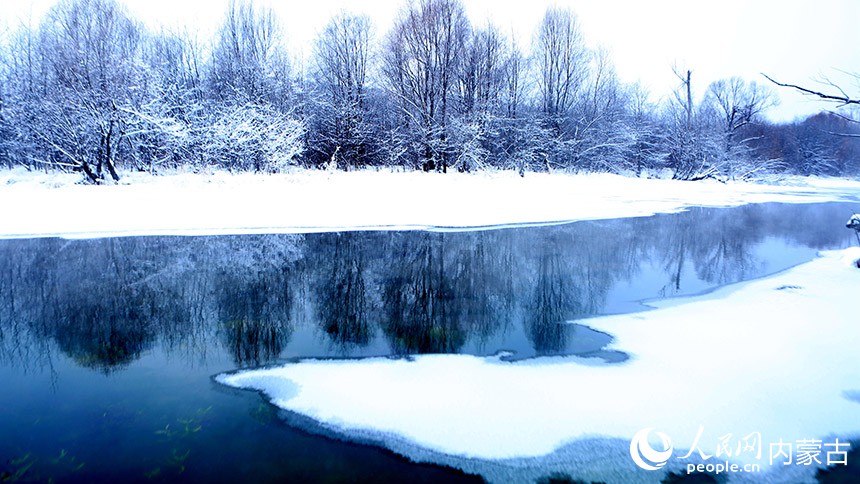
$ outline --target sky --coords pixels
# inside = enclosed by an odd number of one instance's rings
[[[642,83],[656,100],[669,96],[678,83],[672,72],[673,65],[692,72],[693,88],[700,96],[712,80],[734,76],[770,85],[761,72],[783,82],[801,84],[818,89],[829,89],[821,81],[828,78],[856,97],[860,97],[860,84],[851,74],[860,69],[860,2],[853,0],[782,1],[766,0],[654,0],[644,1],[622,0],[462,0],[473,25],[484,25],[488,20],[515,36],[521,46],[528,49],[535,29],[548,5],[568,7],[576,13],[588,44],[610,50],[621,81]],[[383,37],[406,0],[285,0],[256,0],[275,8],[285,29],[286,43],[297,58],[308,57],[313,39],[332,15],[342,10],[366,14],[372,18],[377,37]],[[215,29],[224,14],[228,0],[120,0],[134,16],[153,28],[160,25],[198,30],[204,40]],[[836,106],[819,102],[773,85],[781,103],[766,114],[772,121],[787,121]],[[55,0],[0,0],[0,24],[14,25],[29,18],[38,18]]]

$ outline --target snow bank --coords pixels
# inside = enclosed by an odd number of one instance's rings
[[[510,171],[475,174],[373,171],[343,172],[300,171],[277,175],[212,173],[204,174],[178,173],[166,176],[126,173],[120,185],[91,186],[74,184],[80,177],[73,174],[42,174],[16,170],[0,172],[0,206],[4,207],[0,222],[0,237],[35,237],[46,236],[91,237],[119,235],[281,233],[363,229],[458,228],[498,226],[651,215],[655,213],[678,211],[690,206],[729,206],[770,201],[798,203],[859,199],[860,181],[814,179],[792,180],[793,185],[782,186],[739,183],[730,184],[630,178],[613,175],[527,174],[523,179]]]
[[[264,391],[275,405],[310,418],[339,433],[378,434],[382,441],[407,441],[443,454],[492,460],[543,456],[575,441],[599,438],[630,440],[637,431],[650,426],[670,435],[677,450],[690,448],[700,424],[705,428],[700,448],[713,455],[719,437],[732,433],[736,438],[760,431],[765,448],[760,463],[767,469],[769,442],[856,435],[860,432],[860,405],[849,397],[860,392],[860,326],[851,305],[860,286],[860,272],[851,263],[860,257],[860,247],[823,253],[820,258],[771,277],[726,287],[707,295],[671,301],[652,311],[577,321],[617,337],[611,347],[632,355],[625,364],[602,365],[573,358],[543,358],[518,362],[464,355],[425,355],[410,361],[379,358],[335,361],[309,360],[274,368],[219,375],[216,380],[227,385]],[[738,462],[749,462],[752,456],[742,456]],[[614,463],[630,467],[630,462]]]

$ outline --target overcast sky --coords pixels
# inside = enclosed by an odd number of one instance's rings
[[[695,0],[561,0],[554,2],[542,0],[463,0],[473,24],[483,24],[489,19],[505,31],[514,33],[526,48],[548,4],[570,7],[578,16],[587,41],[592,47],[601,46],[609,48],[621,80],[629,82],[640,81],[658,98],[668,95],[677,83],[671,71],[672,64],[693,70],[693,85],[700,94],[712,80],[735,75],[767,84],[759,73],[764,72],[780,80],[827,89],[814,81],[825,76],[836,81],[852,94],[860,97],[860,86],[849,74],[860,70],[860,1],[852,0],[754,0],[699,1]],[[332,15],[342,9],[371,15],[378,37],[384,36],[405,0],[350,1],[346,0],[257,1],[274,7],[285,27],[288,45],[297,56],[309,53],[311,40]],[[208,37],[223,16],[228,0],[121,0],[134,16],[151,26],[190,27]],[[786,120],[832,107],[775,87],[782,103],[768,114],[772,120]],[[13,25],[32,14],[37,19],[55,0],[0,0],[0,18]]]

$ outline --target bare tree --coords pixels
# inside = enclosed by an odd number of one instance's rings
[[[697,180],[717,176],[719,169],[717,162],[719,157],[712,132],[707,129],[704,122],[707,118],[700,116],[692,95],[692,71],[679,69],[676,67],[672,70],[680,82],[674,93],[674,97],[667,105],[666,114],[669,134],[667,138],[667,146],[669,154],[668,163],[673,172],[673,178],[685,180]]]
[[[456,81],[457,67],[460,62],[469,32],[469,24],[459,0],[415,0],[402,12],[388,38],[383,61],[383,69],[391,93],[397,97],[397,104],[404,123],[414,129],[412,137],[416,140],[423,169],[447,171],[449,154],[448,133],[449,110]]]
[[[33,133],[49,146],[49,160],[71,166],[84,172],[93,182],[103,180],[102,168],[106,168],[114,180],[119,179],[115,164],[126,134],[126,116],[122,107],[140,103],[135,87],[139,85],[143,75],[139,65],[141,29],[115,0],[63,0],[48,12],[40,27],[40,44],[47,82],[44,87],[40,116],[43,122],[40,126],[33,126]]]
[[[588,74],[589,55],[576,16],[569,10],[550,7],[546,12],[538,30],[534,52],[536,62],[538,90],[543,114],[559,128],[561,118],[567,115],[574,104]]]
[[[505,110],[515,110],[516,97],[509,99],[504,98],[509,95],[518,96],[517,92],[512,92],[506,84],[512,80],[516,89],[517,78],[511,78],[508,71],[511,67],[511,55],[508,51],[508,41],[495,26],[489,23],[486,27],[474,30],[468,40],[460,66],[457,85],[458,115],[451,131],[457,158],[455,164],[460,171],[470,171],[495,161],[497,154],[498,138],[503,135]]]
[[[141,56],[145,82],[136,88],[140,94],[140,103],[119,107],[126,116],[126,139],[137,168],[152,171],[160,166],[175,166],[185,163],[199,163],[200,153],[195,134],[205,123],[208,112],[205,100],[201,61],[201,44],[192,33],[162,30],[156,33],[145,33],[141,42]]]
[[[0,62],[0,164],[4,164],[10,169],[13,165],[12,158],[9,153],[12,148],[14,133],[7,113],[8,109],[6,105],[9,94],[8,91],[10,87],[5,84],[11,77],[9,71],[9,67],[6,63]],[[9,51],[9,47],[6,42],[5,35],[0,35],[0,57],[5,58],[10,55]]]
[[[608,51],[601,48],[596,50],[592,56],[590,75],[581,93],[581,99],[575,112],[575,122],[571,140],[567,143],[571,148],[568,155],[577,168],[615,172],[625,169],[635,138],[627,123],[625,115],[625,105],[628,101],[625,96]]]
[[[510,42],[504,73],[504,98],[505,114],[507,118],[512,119],[517,118],[520,113],[520,106],[522,102],[524,89],[523,82],[524,71],[526,66],[524,56],[512,35]]]
[[[637,176],[641,175],[645,170],[662,168],[665,164],[667,156],[666,147],[666,131],[660,124],[656,105],[649,100],[649,94],[645,88],[639,84],[633,84],[627,88],[625,107],[627,111],[627,125],[633,139],[627,164],[630,169],[634,170]]]
[[[202,45],[193,32],[178,32],[163,30],[155,34],[150,35],[146,38],[143,56],[150,69],[149,77],[163,87],[174,91],[177,95],[181,92],[188,92],[198,101],[202,101],[203,82],[202,75]]]
[[[504,88],[506,65],[509,55],[507,51],[507,41],[494,25],[488,24],[485,28],[473,30],[465,49],[458,80],[458,92],[461,103],[461,112],[466,115],[480,114],[498,110],[500,102],[500,97]]]
[[[753,139],[745,128],[756,121],[762,112],[775,104],[776,100],[772,92],[754,82],[748,83],[738,77],[715,81],[708,87],[705,102],[719,118],[717,125],[723,137],[724,158],[722,162],[722,170],[727,177],[731,179],[738,177],[745,178],[759,170],[772,168],[773,160],[754,160],[749,144]]]
[[[758,116],[766,109],[775,105],[776,101],[773,92],[754,82],[748,83],[738,77],[715,81],[708,87],[708,94],[712,101],[718,109],[723,120],[723,124],[726,132],[735,132],[755,121]]]
[[[290,82],[290,66],[286,52],[280,42],[281,28],[276,16],[270,7],[257,7],[252,0],[231,0],[224,20],[217,34],[216,42],[212,52],[211,79],[214,92],[220,101],[258,103],[267,102],[280,106],[285,104]]]
[[[321,138],[315,149],[322,152],[327,160],[336,163],[338,156],[346,160],[345,166],[367,164],[370,149],[372,129],[367,122],[367,81],[370,50],[370,21],[368,17],[341,13],[332,19],[315,41],[314,54],[316,83],[323,92],[323,101],[318,104],[319,112],[317,116]]]
[[[678,66],[673,66],[673,72],[680,82],[680,86],[673,92],[673,96],[676,103],[682,111],[683,117],[681,120],[685,129],[692,130],[693,126],[693,118],[695,107],[692,96],[692,70],[679,70]]]

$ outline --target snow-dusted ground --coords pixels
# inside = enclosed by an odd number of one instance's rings
[[[298,171],[279,175],[214,172],[206,174],[179,173],[157,176],[141,173],[125,173],[119,185],[94,186],[77,184],[81,175],[32,173],[19,169],[0,171],[0,237],[31,237],[52,236],[83,237],[172,234],[275,233],[381,228],[463,228],[639,216],[682,210],[690,206],[730,206],[767,201],[810,202],[859,199],[860,182],[834,179],[794,179],[782,185],[678,181],[630,178],[612,175],[527,174],[524,179],[511,172],[473,174],[373,171],[345,172]]]
[[[606,462],[600,454],[620,446],[601,446],[601,438],[625,446],[639,429],[654,427],[672,437],[676,451],[668,466],[678,469],[701,424],[704,428],[700,449],[713,455],[720,437],[732,433],[731,445],[753,432],[760,432],[764,448],[761,460],[748,453],[732,461],[761,464],[770,480],[804,481],[812,478],[814,467],[792,466],[769,469],[769,442],[823,439],[860,435],[860,330],[855,303],[860,285],[860,270],[855,266],[860,247],[824,253],[818,259],[770,277],[729,286],[704,296],[662,301],[653,311],[576,321],[616,336],[612,348],[631,354],[628,363],[607,365],[572,357],[541,358],[518,362],[464,355],[425,355],[411,361],[380,358],[349,361],[305,361],[274,368],[221,375],[217,379],[226,385],[262,390],[275,405],[320,422],[325,429],[377,440],[397,450],[404,443],[445,455],[494,460],[544,456],[571,444],[577,449],[566,463],[555,460],[554,468],[611,482],[657,481],[664,473],[639,470],[622,452],[620,461]],[[736,475],[735,479],[761,481],[762,474]],[[527,467],[539,461],[526,459],[518,461]],[[518,479],[516,472],[501,479]],[[594,443],[576,447],[576,441]]]

